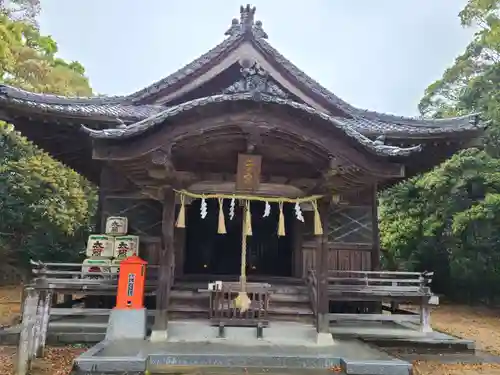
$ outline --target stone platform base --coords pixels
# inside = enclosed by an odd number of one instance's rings
[[[110,314],[105,337],[107,341],[126,339],[138,339],[143,340],[146,336],[146,324],[147,314],[146,309],[113,309]]]
[[[104,341],[90,349],[75,360],[76,373],[98,374],[148,371],[153,374],[165,373],[188,374],[217,374],[222,372],[213,370],[224,368],[240,374],[244,367],[248,373],[275,373],[284,374],[331,373],[332,369],[342,369],[344,374],[359,375],[375,374],[394,375],[410,375],[411,364],[393,358],[386,354],[356,340],[335,340],[335,346],[310,347],[295,345],[237,345],[233,342],[225,344],[201,342],[153,343],[148,340],[121,340],[113,342]]]
[[[242,346],[285,346],[289,347],[298,346],[310,348],[333,346],[335,345],[332,335],[327,333],[321,334],[317,333],[315,327],[307,324],[292,322],[274,322],[268,327],[263,329],[263,337],[258,339],[256,328],[246,327],[225,327],[225,335],[223,338],[219,337],[219,332],[218,327],[210,326],[207,322],[202,320],[199,321],[187,320],[185,321],[175,321],[169,322],[168,331],[168,336],[153,337],[154,331],[151,336],[150,341],[157,343],[163,338],[162,342],[173,343],[209,343]]]

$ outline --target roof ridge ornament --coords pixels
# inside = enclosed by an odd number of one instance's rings
[[[249,4],[245,6],[240,6],[240,19],[234,18],[230,27],[225,33],[225,35],[230,36],[241,35],[249,33],[253,35],[256,38],[268,39],[268,34],[263,30],[262,21],[255,21],[255,17],[256,7]]]
[[[245,59],[240,62],[241,66],[240,73],[241,71],[241,78],[222,91],[225,94],[245,93],[262,94],[266,94],[285,99],[288,97],[287,93],[280,88],[263,68],[256,62],[252,62]]]

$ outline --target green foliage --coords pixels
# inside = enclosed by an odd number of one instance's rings
[[[45,92],[71,96],[85,96],[91,94],[88,79],[84,76],[85,70],[79,62],[67,62],[55,56],[58,50],[56,42],[50,37],[41,35],[36,27],[29,23],[11,20],[8,15],[0,13],[0,81],[34,92]]]
[[[96,206],[96,189],[84,178],[52,158],[14,130],[13,126],[0,122],[0,256],[4,261],[0,268],[0,272],[5,265],[25,266],[30,258],[65,261],[77,258],[92,225],[92,220]],[[33,91],[69,95],[90,95],[91,91],[83,66],[77,62],[68,62],[56,57],[57,43],[50,37],[41,35],[33,23],[15,19],[10,12],[0,12],[0,81]]]
[[[500,289],[500,273],[490,272],[494,269],[491,265],[500,263],[500,244],[499,217],[500,209],[500,160],[491,156],[484,151],[476,149],[468,149],[459,153],[427,174],[412,179],[385,191],[381,197],[381,219],[382,247],[389,249],[387,260],[392,267],[403,269],[436,271],[436,288],[453,296],[457,290],[456,297],[491,299]],[[493,287],[485,288],[482,282],[486,278],[495,285],[499,285],[498,290]]]
[[[482,150],[472,149],[464,150],[431,171],[395,186],[382,194],[380,202],[382,246],[386,249],[384,261],[391,267],[413,270],[436,270],[435,289],[452,297],[490,302],[500,297],[500,21],[499,16],[500,0],[470,0],[459,16],[464,26],[477,26],[478,31],[467,48],[444,73],[442,78],[429,86],[419,105],[421,114],[438,118],[480,111],[483,119],[491,122],[484,137]]]

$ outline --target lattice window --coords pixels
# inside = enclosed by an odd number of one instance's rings
[[[104,202],[103,207],[103,217],[104,221],[109,216],[124,216],[128,218],[128,222],[129,228],[128,233],[133,235],[157,237],[161,236],[162,218],[162,204],[156,200],[148,199],[107,198]]]
[[[330,241],[342,243],[357,243],[364,244],[373,242],[373,222],[372,207],[368,206],[346,206],[344,207],[337,207],[330,213],[329,220],[328,237]]]

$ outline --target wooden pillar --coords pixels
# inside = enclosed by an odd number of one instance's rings
[[[155,320],[151,336],[151,341],[167,341],[168,312],[169,296],[171,287],[173,282],[174,260],[174,232],[175,210],[175,192],[170,187],[165,190],[163,205],[162,222],[162,244],[159,255],[158,281],[158,285],[156,293],[156,309]]]
[[[379,270],[380,266],[380,242],[378,220],[378,201],[377,196],[378,188],[376,183],[373,187],[372,210],[372,226],[373,240],[371,256],[371,270]]]
[[[96,232],[100,233],[104,233],[105,229],[105,225],[106,219],[103,215],[103,205],[105,197],[105,195],[104,191],[100,188],[99,187],[98,196],[97,209],[95,215],[95,228]]]
[[[329,212],[331,207],[332,197],[326,197],[319,202],[319,211],[323,228],[323,234],[319,239],[317,248],[316,267],[317,272],[318,292],[317,328],[317,333],[329,333],[329,322],[327,316],[329,312],[328,280],[329,262],[328,232],[329,228]]]

